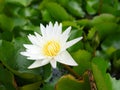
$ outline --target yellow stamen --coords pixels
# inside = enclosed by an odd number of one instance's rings
[[[44,45],[43,50],[44,55],[49,56],[56,56],[60,50],[60,44],[56,41],[53,40],[49,41]]]

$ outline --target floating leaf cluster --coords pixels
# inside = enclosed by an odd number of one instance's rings
[[[118,0],[0,0],[0,90],[119,90],[120,88],[120,1]],[[57,21],[63,25],[62,30],[63,28],[63,33],[68,26],[72,26],[71,34],[68,41],[72,40],[81,36],[83,36],[83,39],[67,50],[78,64],[78,66],[72,67],[68,67],[58,63],[58,68],[54,69],[48,64],[42,67],[37,68],[33,69],[27,69],[34,61],[30,60],[27,60],[27,58],[19,54],[26,49],[23,46],[24,43],[31,44],[27,37],[28,34],[34,34],[34,32],[41,34],[39,26],[40,22],[41,23],[46,26],[50,21],[54,23]],[[73,72],[69,71],[72,69]],[[78,77],[81,76],[81,78]]]

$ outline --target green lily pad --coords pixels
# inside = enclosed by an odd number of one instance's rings
[[[65,6],[70,13],[74,16],[80,18],[85,16],[85,13],[82,8],[79,4],[80,3],[76,3],[78,2],[71,0],[73,1],[69,1],[67,5]]]
[[[117,79],[110,77],[112,76],[109,76],[112,83],[112,90],[119,90],[120,88],[120,80],[115,80]]]
[[[0,3],[0,12],[2,12],[5,5],[5,0],[1,0]]]
[[[53,21],[53,17],[51,17],[50,12],[49,14],[48,10],[41,10],[42,16],[43,21],[50,22],[48,21]]]
[[[51,17],[52,17],[56,20],[59,21],[72,20],[74,19],[66,12],[66,11],[63,7],[56,3],[50,2],[51,3],[46,3],[45,8],[46,6],[47,11],[50,13]]]
[[[80,80],[76,80],[73,76],[69,75],[68,75],[61,77],[57,83],[56,86],[56,90],[90,90],[90,86],[87,82],[86,84],[86,81]],[[84,80],[86,80],[85,78]]]
[[[92,7],[99,3],[99,1],[95,0],[89,0],[85,3],[87,3],[86,8],[87,12],[91,15],[92,15],[96,14],[97,10],[96,7],[94,10],[94,7]]]
[[[21,55],[20,56],[20,51],[24,49],[21,48],[24,47],[20,44],[23,42],[25,42],[25,39],[21,39],[19,40],[19,38],[17,43],[17,40],[14,42],[18,44],[14,44],[6,41],[0,41],[0,52],[1,50],[0,55],[0,59],[4,66],[14,73],[15,74],[20,77],[25,79],[26,80],[30,82],[40,81],[41,80],[40,69],[41,68],[33,69],[29,70],[27,67],[34,61],[30,61],[25,58],[27,57],[25,57]]]
[[[87,51],[83,50],[79,50],[73,53],[72,54],[73,57],[78,64],[78,66],[73,67],[73,70],[79,74],[81,75],[87,70],[91,69],[91,65],[90,61],[92,57],[92,55]]]
[[[4,31],[12,31],[14,27],[14,23],[12,19],[9,17],[3,14],[0,14],[0,28]]]
[[[32,0],[19,0],[21,1],[17,0],[6,0],[6,2],[13,3],[17,3],[22,5],[26,7],[27,6],[30,4],[31,4]]]
[[[13,37],[13,33],[9,31],[6,31],[1,34],[2,39],[8,41],[12,41]]]
[[[113,90],[112,87],[111,81],[110,80],[108,72],[107,74],[106,71],[107,69],[109,64],[108,63],[108,62],[103,59],[99,57],[97,57],[93,59],[92,62],[92,67],[93,73],[97,86],[98,90]]]
[[[118,26],[116,22],[117,22],[117,21],[116,17],[110,14],[102,14],[99,16],[94,17],[92,21],[91,21],[94,27],[95,27],[99,34],[101,39],[103,39],[108,35],[115,33],[115,29],[117,33],[118,29]]]
[[[14,77],[12,73],[6,69],[4,69],[0,64],[0,90],[9,90],[7,89],[12,90],[16,90],[16,87],[14,83],[16,83],[14,81]]]
[[[109,36],[105,39],[101,45],[101,46],[103,50],[104,51],[109,55],[110,55],[115,51],[118,49],[120,49],[119,45],[120,47],[120,38],[119,40],[120,36],[118,32],[117,34],[113,34]]]
[[[95,78],[96,83],[98,88],[98,90],[119,90],[120,86],[119,87],[120,81],[120,80],[116,80],[116,79],[111,77],[109,73],[106,73],[106,71],[109,65],[109,63],[103,59],[99,57],[95,57],[97,58],[94,58],[92,64],[93,74]]]
[[[38,90],[40,88],[41,80],[40,82],[36,82],[31,84],[25,85],[21,87],[19,87],[19,90]]]
[[[116,50],[115,52],[113,52],[111,56],[112,64],[115,70],[119,71],[120,67],[120,49]]]

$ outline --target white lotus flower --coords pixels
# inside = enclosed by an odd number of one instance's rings
[[[40,23],[40,27],[41,33],[43,35],[39,35],[39,34],[35,32],[35,35],[28,35],[28,37],[32,44],[24,44],[24,46],[26,49],[26,51],[25,52],[21,52],[22,55],[27,56],[27,59],[34,60],[35,60],[33,64],[28,67],[29,69],[33,68],[40,67],[49,63],[50,63],[53,68],[57,68],[56,67],[57,62],[68,65],[73,66],[77,66],[77,64],[71,56],[66,49],[70,47],[82,39],[82,37],[80,37],[70,41],[67,41],[70,35],[69,36],[71,28],[72,27],[68,27],[62,34],[62,25],[60,22],[59,26],[57,21],[54,25],[50,22],[49,25],[48,25],[45,27],[41,24]]]

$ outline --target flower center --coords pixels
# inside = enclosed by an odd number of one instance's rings
[[[60,50],[60,44],[56,41],[53,40],[49,41],[44,45],[43,50],[44,55],[49,56],[56,56]]]

